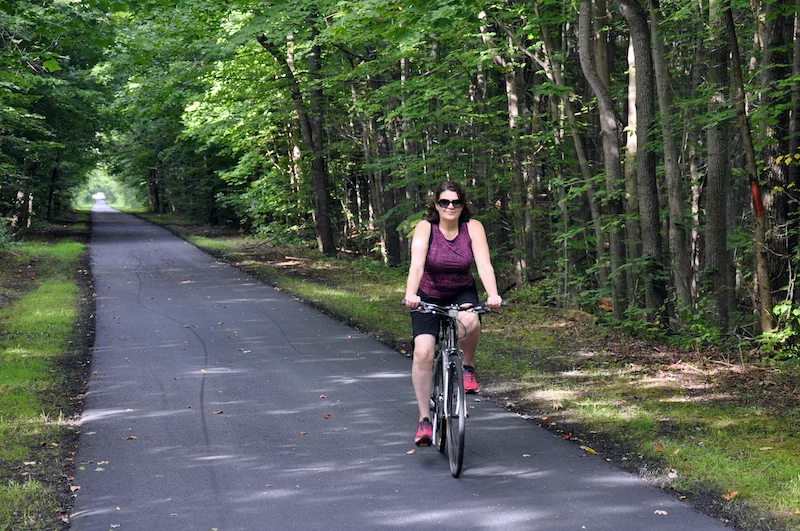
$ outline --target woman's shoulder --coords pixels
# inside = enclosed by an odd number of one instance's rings
[[[483,224],[479,221],[473,218],[466,222],[467,229],[470,236],[470,238],[478,237],[478,238],[482,237],[485,238],[485,230]]]
[[[423,219],[416,224],[414,231],[414,236],[419,235],[423,236],[427,238],[428,234],[430,234],[432,230],[432,223],[428,221]]]
[[[467,227],[471,230],[476,229],[481,231],[485,230],[481,222],[476,219],[472,218],[466,222]]]

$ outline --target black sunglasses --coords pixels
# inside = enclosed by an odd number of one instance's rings
[[[438,206],[444,209],[448,208],[451,204],[455,208],[461,208],[464,204],[461,199],[450,200],[444,199],[439,199],[437,202]]]

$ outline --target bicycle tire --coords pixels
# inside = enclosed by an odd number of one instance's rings
[[[463,382],[463,369],[459,358],[454,357],[448,370],[449,384],[449,414],[447,418],[447,427],[446,432],[448,456],[451,474],[457,478],[462,471],[465,439],[466,419],[466,400]]]
[[[432,375],[432,390],[430,402],[430,408],[431,420],[433,427],[433,444],[440,452],[444,452],[445,448],[446,432],[446,422],[443,407],[444,396],[443,393],[443,377],[444,373],[442,365],[442,356],[439,354],[436,358]]]

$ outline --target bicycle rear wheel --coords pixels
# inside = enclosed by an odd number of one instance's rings
[[[466,401],[463,383],[463,370],[460,358],[454,357],[450,367],[448,368],[447,375],[450,380],[449,385],[449,398],[448,402],[449,410],[447,418],[447,448],[451,474],[455,477],[459,477],[462,469],[465,439],[466,417]]]
[[[433,444],[438,448],[439,452],[443,452],[445,448],[446,432],[446,422],[443,408],[444,398],[444,382],[443,377],[444,373],[442,360],[442,356],[438,355],[436,358],[432,375],[432,392],[430,402],[430,416],[433,427]]]

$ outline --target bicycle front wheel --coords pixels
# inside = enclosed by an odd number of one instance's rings
[[[449,387],[447,425],[447,448],[451,474],[455,477],[459,477],[462,469],[465,439],[466,417],[466,401],[463,383],[463,369],[460,359],[455,358],[447,372],[449,380]]]

